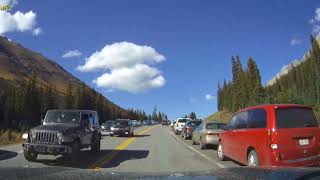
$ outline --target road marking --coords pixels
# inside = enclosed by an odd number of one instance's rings
[[[109,163],[119,152],[123,150],[136,140],[136,138],[135,137],[131,137],[123,142],[119,145],[112,151],[106,155],[101,159],[97,161],[88,167],[88,169],[95,169],[97,171],[105,164]],[[137,135],[141,135],[151,130],[158,126],[152,126],[154,127],[149,127],[138,132]]]
[[[197,153],[204,158],[211,162],[215,164],[219,167],[221,168],[225,168],[225,166],[220,163],[213,160],[204,154],[200,152],[191,146],[180,139],[171,132],[170,133],[170,134],[185,145],[191,150]]]

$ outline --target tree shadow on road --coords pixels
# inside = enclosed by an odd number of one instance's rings
[[[93,167],[91,167],[94,163],[103,159],[111,153],[116,155],[110,160],[110,161],[103,165],[104,168],[108,168],[115,167],[119,165],[123,162],[128,160],[137,159],[142,159],[147,157],[149,153],[149,151],[145,150],[121,150],[123,151],[117,150],[101,150],[100,152],[94,153],[89,150],[85,150],[80,152],[78,160],[74,162],[71,162],[70,160],[60,156],[55,159],[41,159],[40,155],[37,160],[34,162],[39,163],[49,166],[68,167],[84,169],[89,169]]]
[[[10,159],[15,157],[19,154],[16,152],[4,150],[0,150],[0,161]]]

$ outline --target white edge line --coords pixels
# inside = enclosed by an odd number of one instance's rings
[[[177,137],[171,132],[170,133],[170,134],[185,145],[191,150],[197,153],[202,156],[202,157],[215,164],[219,167],[221,168],[225,168],[225,166],[220,163],[213,160],[208,157],[202,153],[195,149],[191,146],[186,143]]]

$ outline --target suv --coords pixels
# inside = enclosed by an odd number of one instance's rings
[[[183,128],[182,129],[181,134],[182,138],[186,140],[187,139],[192,138],[192,134],[195,129],[202,123],[202,121],[196,120],[195,121],[191,121],[187,122]]]
[[[25,159],[29,161],[35,161],[39,153],[40,154],[59,155],[63,155],[69,157],[73,160],[76,159],[81,149],[91,147],[91,151],[96,152],[100,150],[100,143],[101,135],[100,131],[98,115],[96,111],[82,110],[49,110],[46,114],[45,118],[42,122],[42,125],[32,128],[29,132],[24,134],[22,138],[23,140],[22,146]]]
[[[134,127],[131,121],[126,119],[119,119],[115,121],[115,122],[111,128],[110,127],[111,133],[110,131],[110,136],[118,135],[119,136],[134,136]]]
[[[175,124],[174,127],[174,131],[176,135],[177,135],[181,133],[182,129],[187,122],[192,120],[188,118],[180,118],[178,119],[177,119]]]
[[[251,166],[311,166],[318,165],[320,161],[320,151],[319,147],[320,141],[320,128],[316,117],[311,107],[300,105],[264,105],[247,108],[235,114],[229,122],[224,132],[220,133],[220,139],[217,150],[217,155],[220,160],[224,160],[226,156],[239,162]]]

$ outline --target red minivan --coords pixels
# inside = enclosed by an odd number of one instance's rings
[[[311,107],[302,105],[288,104],[281,104],[277,105],[263,105],[247,108],[234,114],[226,127],[225,131],[220,134],[220,138],[217,150],[217,155],[220,160],[224,160],[227,157],[246,165],[253,166],[318,166],[320,161],[320,130],[318,121]]]

